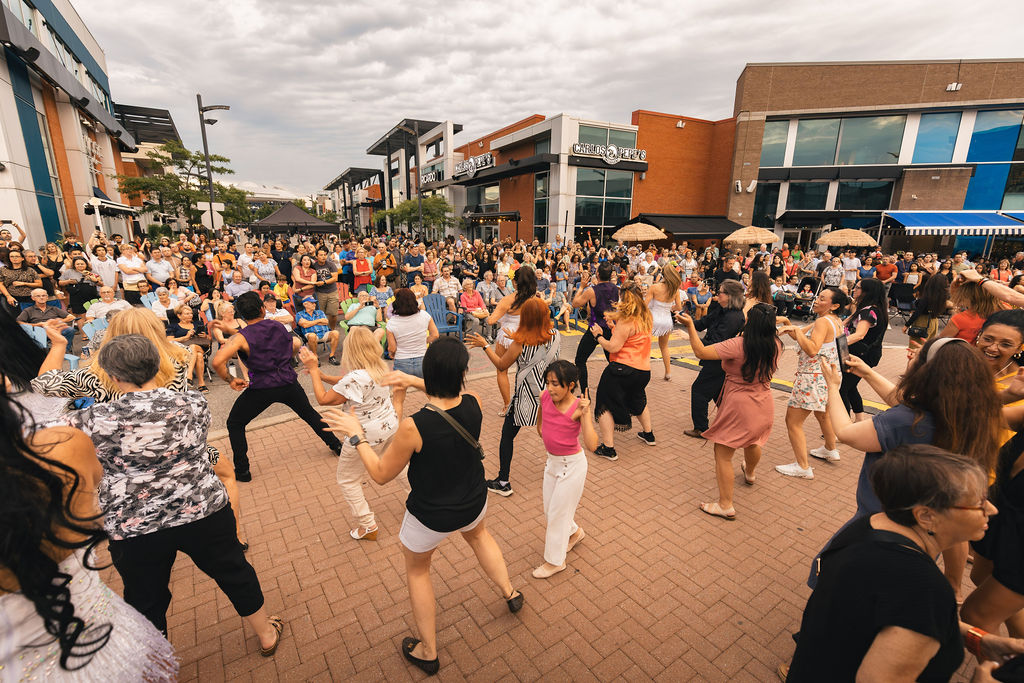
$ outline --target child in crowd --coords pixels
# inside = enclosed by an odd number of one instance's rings
[[[545,562],[533,571],[534,578],[547,578],[565,569],[566,553],[585,537],[585,531],[575,523],[574,516],[584,488],[588,466],[585,452],[579,443],[579,436],[582,429],[585,448],[593,452],[599,441],[593,422],[591,403],[588,394],[576,399],[573,392],[578,388],[578,372],[574,364],[566,360],[556,360],[545,369],[546,388],[541,394],[537,420],[537,428],[548,454],[543,483],[543,505],[547,521],[544,556]]]

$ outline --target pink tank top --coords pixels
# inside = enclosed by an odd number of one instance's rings
[[[581,450],[578,439],[582,425],[571,417],[578,404],[578,398],[571,406],[566,413],[562,413],[554,404],[548,391],[544,390],[541,395],[542,439],[548,453],[555,456],[567,456],[574,455]]]

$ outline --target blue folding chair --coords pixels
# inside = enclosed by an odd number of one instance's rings
[[[459,340],[463,341],[463,334],[462,323],[463,317],[461,313],[453,312],[448,309],[445,297],[439,294],[428,294],[423,299],[424,308],[432,318],[439,333],[444,334],[455,332]],[[454,316],[455,320],[454,324],[448,322],[448,316]]]
[[[45,332],[42,327],[33,326],[24,324],[20,324],[21,327],[30,338],[41,348],[46,349],[48,345],[48,340]],[[63,360],[67,361],[71,370],[76,370],[79,366],[79,359],[76,355],[66,353]]]
[[[151,308],[154,302],[157,301],[157,295],[152,292],[146,294],[141,297],[141,303],[147,308]]]

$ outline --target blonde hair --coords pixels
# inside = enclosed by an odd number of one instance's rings
[[[167,338],[164,325],[151,310],[139,306],[117,312],[110,321],[100,345],[100,349],[112,339],[125,334],[138,334],[144,336],[154,343],[160,355],[160,365],[154,380],[158,386],[167,387],[175,378],[178,372],[175,364],[186,365],[189,352],[179,345],[171,343]],[[89,371],[96,376],[107,390],[116,393],[121,393],[114,382],[95,360],[99,354],[95,353],[88,366]]]
[[[388,367],[381,357],[381,345],[366,326],[356,326],[350,329],[344,340],[341,362],[348,371],[365,370],[375,382],[380,382],[388,372]]]
[[[957,281],[950,288],[950,297],[956,307],[972,311],[982,318],[987,318],[994,313],[1005,308],[996,297],[984,289],[980,284],[973,282]]]
[[[653,324],[652,316],[638,288],[632,284],[628,284],[620,289],[619,301],[614,305],[614,309],[607,313],[607,318],[617,322],[630,322],[634,324],[634,334],[647,333],[651,331]]]
[[[677,269],[674,265],[668,264],[662,271],[663,283],[673,299],[678,290],[679,290],[682,283],[681,278]]]

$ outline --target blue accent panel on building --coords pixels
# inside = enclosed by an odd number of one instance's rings
[[[964,203],[964,210],[979,209],[999,210],[1001,207],[1011,164],[978,164],[975,170],[975,174],[970,180]]]
[[[12,86],[22,134],[26,148],[38,206],[47,240],[53,240],[59,237],[61,232],[61,225],[52,186],[40,129],[38,116],[34,104],[33,92],[26,65],[12,50],[5,48],[5,55]]]
[[[33,4],[58,36],[62,39],[72,52],[82,63],[107,94],[111,94],[107,75],[95,60],[84,44],[65,19],[53,4],[51,0],[32,0]]]

